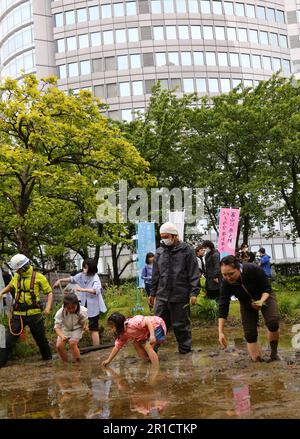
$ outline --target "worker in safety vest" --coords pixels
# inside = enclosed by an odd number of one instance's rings
[[[8,265],[15,274],[7,286],[0,291],[0,300],[6,293],[10,293],[14,296],[13,310],[13,314],[9,321],[9,328],[6,333],[6,348],[0,348],[0,367],[5,366],[10,352],[24,328],[28,324],[32,335],[40,350],[43,360],[52,360],[51,348],[46,337],[43,317],[40,300],[40,293],[42,292],[47,295],[47,305],[43,312],[46,316],[50,313],[52,305],[53,299],[52,289],[47,280],[41,273],[34,271],[27,256],[20,254],[14,255]]]

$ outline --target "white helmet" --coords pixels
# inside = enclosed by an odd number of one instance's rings
[[[17,254],[13,256],[8,264],[11,269],[11,270],[16,271],[23,267],[23,266],[29,262],[29,258],[26,256],[22,254]]]

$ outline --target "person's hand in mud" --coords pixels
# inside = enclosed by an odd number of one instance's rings
[[[190,300],[190,304],[192,305],[196,305],[197,303],[197,297],[195,296],[191,296]]]
[[[222,348],[226,348],[227,346],[227,341],[224,333],[219,333],[219,342]]]
[[[104,360],[101,364],[104,368],[105,367],[109,365],[110,363],[111,362],[107,359],[108,360]]]

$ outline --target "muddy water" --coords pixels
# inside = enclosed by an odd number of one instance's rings
[[[176,350],[176,345],[172,333],[169,337],[169,343],[160,349],[160,370],[156,372],[147,364],[137,358],[131,346],[124,348],[109,368],[101,368],[100,363],[107,355],[109,350],[90,353],[82,356],[82,362],[78,365],[72,364],[64,365],[56,358],[49,365],[39,361],[21,364],[13,364],[0,370],[0,419],[33,418],[151,418],[155,419],[168,418],[300,418],[300,359],[291,346],[292,329],[286,326],[282,333],[279,351],[283,361],[270,363],[250,363],[239,328],[232,328],[227,331],[229,345],[226,351],[218,349],[215,328],[194,328],[193,333],[194,352],[187,355],[179,355]],[[266,340],[261,338],[265,356],[268,356]]]

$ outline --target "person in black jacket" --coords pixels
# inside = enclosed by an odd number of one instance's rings
[[[205,266],[206,270],[205,274],[206,280],[206,289],[207,293],[206,296],[208,299],[212,299],[218,301],[219,299],[221,279],[220,262],[220,254],[215,248],[213,242],[209,240],[205,240],[202,244],[205,249],[206,247],[205,262]]]
[[[259,316],[259,309],[262,313],[268,330],[268,339],[271,349],[270,361],[279,360],[277,352],[279,336],[279,313],[276,298],[273,292],[269,281],[263,270],[255,264],[251,263],[247,263],[241,264],[239,260],[233,256],[226,256],[221,261],[221,271],[223,278],[221,285],[221,291],[219,305],[219,341],[222,347],[226,347],[227,343],[224,331],[225,321],[228,315],[231,295],[234,295],[240,302],[240,306],[241,318],[248,349],[250,356],[253,361],[262,361],[262,356],[261,349],[257,341],[258,334],[257,327]]]
[[[172,325],[178,345],[179,353],[185,354],[190,352],[192,340],[191,331],[189,303],[196,304],[200,288],[199,281],[200,274],[197,259],[194,251],[192,247],[186,243],[180,241],[178,235],[178,231],[172,223],[167,222],[161,226],[160,230],[161,240],[161,245],[157,250],[154,258],[152,276],[152,286],[149,301],[150,306],[154,304],[154,299],[156,296],[155,307],[155,315],[161,317],[165,322],[168,330]]]

